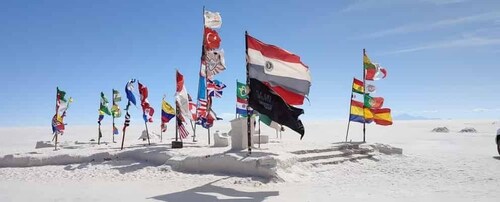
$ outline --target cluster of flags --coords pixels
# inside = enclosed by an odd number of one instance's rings
[[[270,123],[267,119],[286,126],[300,134],[302,139],[305,132],[302,122],[298,117],[305,112],[304,110],[291,105],[302,105],[304,100],[309,93],[311,82],[311,76],[308,66],[301,62],[300,57],[281,48],[276,46],[264,43],[246,33],[247,55],[247,69],[249,77],[249,82],[248,105],[260,114],[266,116],[264,123]]]
[[[213,111],[212,107],[213,97],[220,98],[226,85],[219,81],[214,79],[215,75],[219,74],[226,69],[224,57],[224,51],[220,47],[221,39],[217,31],[222,25],[222,19],[219,12],[204,11],[204,31],[202,47],[202,53],[199,79],[197,104],[194,105],[190,103],[188,109],[196,114],[193,115],[195,122],[205,128],[209,128],[213,126],[214,121],[219,119]]]
[[[54,135],[60,134],[61,136],[64,132],[65,128],[65,124],[63,120],[66,115],[66,112],[69,107],[70,103],[74,101],[71,97],[68,99],[65,98],[66,94],[66,92],[61,90],[57,87],[56,91],[56,112],[52,119],[52,131]]]
[[[354,78],[353,80],[352,89],[353,95],[351,100],[350,109],[350,116],[348,120],[361,123],[369,123],[374,122],[379,125],[392,125],[391,109],[387,108],[383,108],[384,98],[382,97],[374,97],[373,94],[376,89],[375,85],[366,81],[373,81],[382,79],[386,77],[387,73],[386,69],[375,63],[372,63],[368,56],[364,52],[363,59],[363,63],[365,74],[365,82]],[[361,97],[360,100],[357,100],[358,96]]]

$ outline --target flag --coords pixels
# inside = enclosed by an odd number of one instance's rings
[[[136,81],[135,79],[132,79],[128,82],[127,83],[125,87],[125,91],[127,96],[128,102],[130,102],[135,105],[136,105],[136,101],[135,97],[133,93],[134,87],[133,83],[137,82]],[[127,107],[125,110],[128,110],[128,104]]]
[[[375,93],[376,89],[376,86],[372,84],[368,83],[366,85],[366,93]]]
[[[176,73],[176,83],[177,81],[176,88],[176,101],[179,105],[179,108],[181,115],[188,119],[192,119],[193,117],[189,109],[189,100],[186,88],[184,84],[184,78],[182,74],[178,71]]]
[[[111,109],[111,113],[114,118],[118,118],[121,116],[121,112],[118,103],[119,102],[121,101],[121,97],[119,93],[119,91],[113,89],[113,103]]]
[[[146,86],[139,82],[138,83],[140,96],[142,109],[143,109],[143,117],[145,122],[153,122],[153,118],[154,110],[150,105],[148,99],[147,101],[148,94],[148,90]]]
[[[212,97],[217,97],[221,98],[223,93],[223,89],[227,86],[221,82],[217,80],[213,80],[207,79],[207,87],[208,95]]]
[[[261,114],[267,115],[270,119],[280,124],[287,126],[301,135],[301,140],[305,132],[303,125],[301,121],[298,117],[304,113],[303,109],[297,108],[289,105],[278,95],[270,88],[258,80],[250,77],[250,89],[248,102],[251,107],[255,110]]]
[[[175,111],[173,107],[164,100],[162,102],[162,123],[168,123],[175,115]]]
[[[373,113],[373,119],[376,124],[386,126],[388,125],[392,125],[393,121],[392,123],[391,110],[388,108],[383,108],[379,109],[372,109]]]
[[[276,46],[264,43],[246,34],[246,40],[248,48],[247,51],[249,77],[260,81],[264,84],[268,86],[285,100],[286,103],[293,105],[302,105],[305,97],[309,92],[311,84],[311,77],[309,69],[306,65],[301,62],[300,57]]]
[[[268,126],[277,130],[280,130],[281,128],[281,126],[277,123],[273,121],[267,116],[263,114],[260,114],[259,116],[259,120]]]
[[[64,131],[65,127],[63,122],[62,121],[62,117],[61,117],[56,114],[56,115],[53,116],[52,121],[52,129],[53,133],[57,133],[62,134]]]
[[[248,98],[246,90],[246,85],[237,81],[236,96],[237,94],[236,107],[236,114],[240,114],[242,116],[247,116],[248,114],[247,108],[248,102],[247,100]]]
[[[215,75],[225,70],[226,69],[225,64],[224,55],[224,51],[222,50],[210,50],[205,52],[202,58],[201,75],[210,79],[211,78]]]
[[[70,97],[70,101],[68,102],[65,97],[66,93],[66,92],[61,90],[57,87],[56,109],[56,113],[60,116],[61,116],[64,114],[68,107],[69,102],[71,102],[72,101]]]
[[[204,11],[204,21],[205,27],[212,28],[210,29],[220,28],[222,23],[221,17],[219,12]]]
[[[359,80],[355,78],[353,80],[353,86],[352,88],[353,92],[359,93],[360,94],[364,94],[365,90],[364,89],[364,85],[363,81]]]
[[[126,111],[125,118],[124,126],[122,130],[124,131],[126,130],[126,126],[127,128],[130,124],[130,113],[129,115],[128,111]]]
[[[380,97],[372,97],[369,95],[365,94],[364,97],[364,106],[371,109],[378,109],[382,107],[384,100],[384,98]]]
[[[115,125],[113,125],[113,133],[114,135],[118,135],[119,133],[119,132]]]
[[[365,71],[365,79],[368,80],[377,80],[385,78],[387,76],[387,72],[385,68],[379,66],[381,65],[374,63],[373,64],[367,55],[368,54],[364,53],[363,60],[363,64]]]
[[[210,50],[219,48],[221,40],[218,34],[215,30],[205,27],[204,30],[204,47],[206,50]]]
[[[349,121],[352,121],[362,123],[371,123],[373,120],[373,115],[370,109],[366,108],[364,108],[363,103],[353,100],[351,100],[351,105]]]
[[[191,94],[188,94],[189,108],[190,111],[192,115],[192,120],[197,120],[197,110],[196,108],[197,106],[193,101],[190,95]]]
[[[108,106],[108,101],[103,92],[101,92],[101,99],[100,103],[99,114],[105,115],[103,114],[111,115],[111,112],[109,110],[107,104]]]
[[[186,139],[188,137],[189,133],[186,129],[184,125],[182,120],[181,120],[178,115],[177,117],[178,131],[181,139]]]

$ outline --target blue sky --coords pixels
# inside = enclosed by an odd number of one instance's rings
[[[202,6],[222,14],[223,24],[219,32],[226,55],[227,70],[216,77],[228,85],[223,98],[215,101],[214,108],[219,115],[228,118],[233,117],[235,109],[235,80],[245,80],[244,31],[265,42],[282,47],[301,56],[303,62],[309,66],[313,77],[309,103],[304,104],[305,114],[301,116],[303,120],[347,119],[350,89],[353,76],[360,77],[362,73],[362,49],[366,48],[371,59],[388,69],[388,78],[377,82],[377,95],[385,98],[385,106],[393,109],[393,115],[405,113],[430,117],[461,119],[497,119],[500,112],[500,97],[497,92],[500,85],[498,62],[496,60],[500,54],[500,0],[350,0],[328,1],[253,1],[166,1],[156,0],[134,1],[16,1],[8,0],[0,2],[0,48],[0,76],[5,87],[0,93],[2,100],[0,107],[0,126],[34,125],[39,126],[49,125],[54,112],[56,85],[65,91],[76,100],[69,109],[66,123],[78,125],[96,124],[99,95],[103,90],[109,98],[114,87],[124,94],[125,83],[131,78],[137,78],[150,89],[150,103],[157,108],[154,121],[159,121],[160,100],[165,93],[171,103],[175,89],[175,67],[185,75],[187,90],[196,95],[202,33]],[[139,107],[130,110],[136,121],[142,115]]]

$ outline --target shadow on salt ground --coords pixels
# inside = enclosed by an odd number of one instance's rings
[[[279,191],[253,192],[246,192],[237,190],[230,188],[226,188],[213,185],[216,182],[224,179],[228,179],[230,177],[226,177],[204,185],[183,191],[163,195],[155,196],[149,199],[153,199],[170,202],[174,201],[195,202],[201,202],[199,201],[207,202],[224,201],[229,202],[262,201],[269,197],[275,196],[279,196]]]
[[[493,156],[494,159],[500,160],[500,156]]]
[[[99,159],[97,155],[95,159],[94,157],[90,162],[81,163],[76,165],[77,166],[68,165],[63,168],[68,171],[72,171],[80,169],[85,169],[91,166],[96,165],[109,165],[113,169],[119,170],[120,174],[124,174],[132,172],[151,166],[156,166],[149,162],[138,161],[132,160],[123,160],[107,158],[100,158]],[[164,147],[146,147],[146,148],[127,151],[123,151],[122,155],[139,156],[144,156],[157,154],[164,151],[167,151],[168,149]]]

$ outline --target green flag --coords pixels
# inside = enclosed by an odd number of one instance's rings
[[[271,120],[270,117],[267,116],[263,114],[260,114],[259,117],[260,121],[272,128],[277,129],[275,130],[280,130],[281,128],[281,126],[277,123]]]
[[[247,98],[246,88],[246,84],[238,82],[237,83],[237,98],[243,99],[247,99],[248,97]]]
[[[113,89],[113,104],[111,108],[111,113],[114,118],[118,118],[121,116],[121,112],[118,103],[119,102],[121,101],[121,97],[119,93],[119,91]]]
[[[67,102],[67,100],[65,98],[66,92],[61,90],[59,90],[58,86],[57,88],[57,98],[61,101]]]
[[[107,106],[108,102],[108,101],[105,96],[103,92],[101,92],[101,98],[100,107],[99,111],[102,113],[104,113],[108,115],[112,115],[111,114]]]

